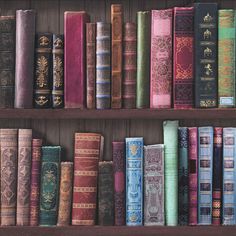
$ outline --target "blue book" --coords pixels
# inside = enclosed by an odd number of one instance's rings
[[[131,226],[139,226],[143,224],[143,138],[126,138],[126,225]]]
[[[212,222],[212,185],[213,163],[213,127],[199,127],[198,130],[198,139],[199,151],[198,155],[199,161],[198,184],[198,224],[203,225],[210,225]]]

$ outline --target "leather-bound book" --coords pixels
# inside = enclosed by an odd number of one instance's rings
[[[71,209],[72,197],[73,177],[73,162],[61,162],[61,171],[60,188],[59,201],[58,216],[57,225],[60,226],[66,226],[70,224],[71,216]]]
[[[18,133],[17,129],[0,129],[0,139],[1,145],[0,143],[1,155],[1,211],[1,226],[14,226],[16,223],[16,216],[17,184],[17,145]]]
[[[33,95],[34,73],[34,58],[35,36],[35,10],[17,10],[16,13],[16,53],[15,76],[15,99],[14,104],[15,108],[33,108]]]
[[[111,58],[110,53],[111,55],[110,38],[111,38],[110,34],[110,30],[111,28],[109,23],[97,22],[97,27],[96,48],[96,108],[99,109],[109,109],[111,106]]]
[[[123,108],[136,108],[136,89],[137,67],[137,41],[136,24],[131,22],[128,22],[124,24],[123,45],[123,77],[122,84],[123,82],[122,92]]]
[[[52,46],[53,42],[52,35],[51,33],[38,33],[36,36],[35,45],[36,49],[35,50],[35,69],[34,90],[34,107],[37,108],[50,108],[51,106],[51,94],[52,80],[51,82],[52,76]]]
[[[112,41],[112,49],[111,47],[112,54],[112,58],[111,65],[112,63],[111,84],[111,108],[121,108],[122,106],[122,36],[123,30],[122,32],[123,20],[123,9],[121,4],[112,4],[111,7],[111,23],[112,27],[111,31]]]
[[[114,189],[113,182],[113,162],[111,161],[105,161],[103,162],[99,162],[99,166],[98,187],[98,224],[103,226],[107,225],[112,226],[114,223],[114,194],[113,187]]]
[[[41,175],[40,188],[40,202],[39,221],[39,225],[44,226],[49,226],[56,225],[57,223],[58,210],[59,196],[60,171],[61,148],[60,146],[43,146],[42,149]]]
[[[25,226],[29,225],[30,217],[30,194],[31,188],[30,190],[31,172],[31,161],[32,157],[31,153],[32,141],[32,129],[19,129],[18,132],[18,165],[17,188],[17,199],[16,220],[16,224],[20,226]]]
[[[173,96],[174,108],[182,109],[191,108],[193,107],[193,97],[194,99],[193,90],[194,84],[193,80],[194,66],[194,55],[193,51],[194,47],[193,41],[194,37],[193,25],[194,27],[193,18],[194,12],[192,7],[174,7],[174,31],[173,35],[174,39],[173,52]]]
[[[88,109],[95,109],[96,99],[96,23],[87,23],[86,26],[86,71],[87,93],[87,101],[86,99]]]
[[[40,182],[41,164],[41,160],[42,150],[41,152],[42,146],[42,139],[33,139],[32,142],[32,155],[31,174],[31,183],[30,202],[30,226],[37,226],[39,222],[39,209],[40,191]]]
[[[97,197],[98,162],[100,157],[101,135],[94,133],[75,133],[74,158],[74,180],[73,193],[72,216],[72,225],[95,225],[96,221]]]
[[[150,100],[150,27],[150,12],[148,11],[141,12],[137,12],[137,85],[136,90],[137,88],[136,101],[136,108],[149,108]]]
[[[64,35],[60,34],[53,34],[53,51],[52,49],[53,57],[53,66],[52,64],[53,70],[53,74],[52,93],[52,107],[55,108],[63,108],[64,106]]]
[[[13,108],[14,106],[14,95],[15,91],[14,87],[15,81],[15,25],[16,23],[15,16],[0,16],[0,108]]]
[[[173,45],[172,40],[172,29],[173,9],[167,9],[165,10],[152,10],[151,15],[151,55],[150,90],[150,108],[171,108],[172,98],[171,93],[172,95],[172,49]]]
[[[114,225],[118,226],[125,225],[125,143],[123,142],[112,142],[113,156],[113,161],[114,181],[114,215],[115,213],[114,220]]]
[[[85,49],[86,51],[85,42],[85,24],[90,21],[88,14],[83,11],[69,11],[64,13],[64,19],[65,51],[65,91],[64,89],[65,97],[65,108],[85,108],[85,101],[86,97],[85,94],[86,70]]]
[[[217,106],[217,80],[218,76],[217,57],[217,43],[218,37],[217,33],[218,27],[218,7],[217,3],[194,3],[194,26],[195,56],[194,60],[195,70],[195,107],[202,108],[211,108]]]

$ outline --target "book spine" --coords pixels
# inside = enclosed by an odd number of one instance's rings
[[[53,52],[52,50],[53,56],[53,75],[52,94],[52,107],[55,108],[63,108],[64,106],[64,35],[58,34],[53,34]]]
[[[17,10],[16,13],[16,53],[15,76],[15,93],[14,108],[33,108],[33,92],[34,70],[34,53],[35,31],[35,10]]]
[[[232,9],[225,10],[219,10],[218,13],[219,17],[218,22],[218,62],[218,101],[219,107],[235,107],[235,62],[234,64],[235,58],[235,25],[236,27],[235,20],[235,11]]]
[[[152,10],[151,31],[151,68],[150,77],[151,75],[150,84],[150,108],[171,108],[171,104],[172,80],[172,28],[173,9],[168,9],[166,10]]]
[[[131,226],[141,226],[143,223],[143,138],[126,138],[126,195],[126,225]]]
[[[111,28],[109,23],[97,22],[97,27],[96,48],[96,108],[99,109],[109,109],[111,106],[111,61],[110,34]]]
[[[164,162],[165,164],[164,170],[165,180],[165,207],[166,225],[169,226],[176,226],[178,223],[178,157],[177,159],[178,151],[178,121],[164,121],[163,125],[164,133],[165,156]]]
[[[136,89],[137,93],[136,98],[136,108],[149,108],[150,102],[150,30],[150,13],[149,11],[146,11],[142,12],[137,12],[137,85]]]
[[[164,225],[165,221],[164,208],[164,144],[159,144],[157,145],[152,145],[144,146],[144,225],[147,226]]]
[[[213,128],[211,127],[199,127],[198,130],[198,143],[199,147],[198,158],[199,163],[198,188],[198,224],[201,225],[210,225],[212,222],[212,180],[213,158]]]
[[[42,156],[41,171],[40,200],[39,223],[39,225],[44,226],[49,226],[56,225],[57,221],[58,206],[59,198],[59,193],[60,171],[61,146],[42,146]]]

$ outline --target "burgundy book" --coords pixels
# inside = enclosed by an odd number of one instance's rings
[[[76,11],[72,12],[68,11],[69,12],[65,12],[64,17],[65,27],[64,31],[65,39],[65,108],[84,108],[85,104],[85,77],[86,73],[85,60],[85,24],[89,21],[89,17],[86,12],[82,11]]]
[[[193,84],[194,86],[193,80],[193,76],[194,70],[193,65],[193,55],[194,57],[193,48],[193,41],[194,37],[193,24],[193,13],[194,15],[193,7],[174,7],[174,30],[173,61],[174,65],[173,70],[173,90],[174,108],[184,109],[193,107]]]

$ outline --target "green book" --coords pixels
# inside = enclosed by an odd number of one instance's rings
[[[59,192],[60,170],[60,166],[61,146],[43,146],[42,149],[42,154],[41,173],[40,196],[40,203],[39,224],[42,226],[49,226],[56,225],[57,223],[58,204],[59,200]]]
[[[149,108],[150,100],[150,12],[148,11],[141,12],[137,12],[137,84],[136,107],[139,108]]]
[[[178,125],[179,125],[178,121],[164,121],[163,125],[164,133],[164,140],[165,154],[164,163],[165,187],[164,186],[165,192],[165,205],[166,225],[169,226],[176,226],[178,223]]]

